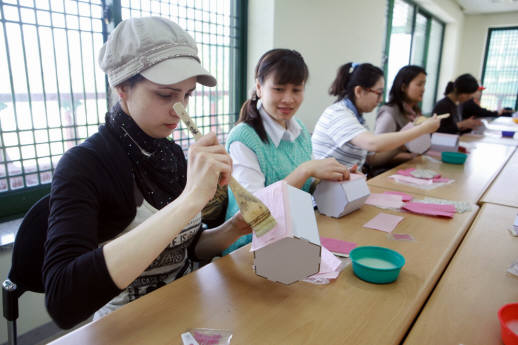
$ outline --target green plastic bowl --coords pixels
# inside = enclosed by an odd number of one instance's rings
[[[403,256],[397,252],[387,248],[375,246],[361,246],[353,249],[350,253],[350,257],[352,261],[353,271],[356,276],[365,281],[378,284],[383,284],[390,283],[396,280],[402,267],[404,266],[405,260]]]
[[[464,164],[467,158],[467,154],[459,152],[442,152],[441,154],[441,158],[443,162],[453,164]]]

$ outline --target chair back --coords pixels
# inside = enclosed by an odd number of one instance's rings
[[[18,293],[18,297],[25,291],[31,291],[39,293],[44,293],[44,285],[42,279],[42,270],[44,255],[44,246],[46,238],[48,226],[48,219],[50,211],[49,206],[49,195],[46,195],[34,204],[26,214],[20,226],[16,235],[12,255],[12,263],[8,278],[17,285]]]

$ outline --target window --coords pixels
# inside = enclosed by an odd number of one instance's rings
[[[422,66],[427,72],[427,80],[425,92],[421,106],[423,113],[430,114],[436,100],[438,75],[439,71],[444,27],[443,23],[416,5],[406,0],[389,0],[387,20],[387,31],[384,64],[386,83],[385,101],[388,101],[390,88],[399,69],[406,65],[411,64]]]
[[[482,85],[487,88],[483,93],[481,101],[482,106],[491,109],[509,108],[518,109],[518,27],[509,27],[505,28],[489,28],[482,74]]]
[[[217,88],[207,88],[199,85],[188,106],[202,131],[215,131],[223,143],[238,114],[240,105],[245,97],[246,86],[241,75],[245,72],[244,25],[247,4],[237,0],[208,0],[134,1],[124,0],[112,1],[110,8],[103,8],[103,0],[5,0],[0,3],[0,76],[4,82],[0,84],[0,219],[22,214],[40,197],[49,192],[53,170],[63,153],[96,132],[108,109],[109,89],[105,76],[98,66],[97,59],[99,50],[106,39],[108,30],[122,20],[130,17],[156,15],[170,18],[188,31],[198,43],[199,53],[202,63],[218,80]],[[190,135],[180,128],[174,132],[174,138],[185,150],[189,145]]]

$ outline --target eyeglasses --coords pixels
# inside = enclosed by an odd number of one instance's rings
[[[383,95],[383,91],[375,90],[370,88],[366,88],[366,90],[373,93],[377,95],[378,98],[381,98]]]

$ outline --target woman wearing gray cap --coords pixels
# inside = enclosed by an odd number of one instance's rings
[[[200,211],[214,195],[218,182],[225,185],[232,171],[232,161],[213,133],[207,135],[191,146],[187,163],[181,147],[167,139],[180,121],[172,107],[175,102],[187,103],[197,83],[213,87],[217,82],[200,64],[195,41],[176,24],[164,18],[149,17],[128,19],[117,26],[100,51],[99,63],[121,100],[106,114],[106,124],[99,127],[99,132],[65,154],[56,168],[51,187],[49,224],[43,271],[48,312],[61,328],[69,328],[97,312],[95,319],[191,271],[193,258],[209,259],[219,253],[241,235],[248,234],[251,230],[238,215],[216,229],[202,231]]]

